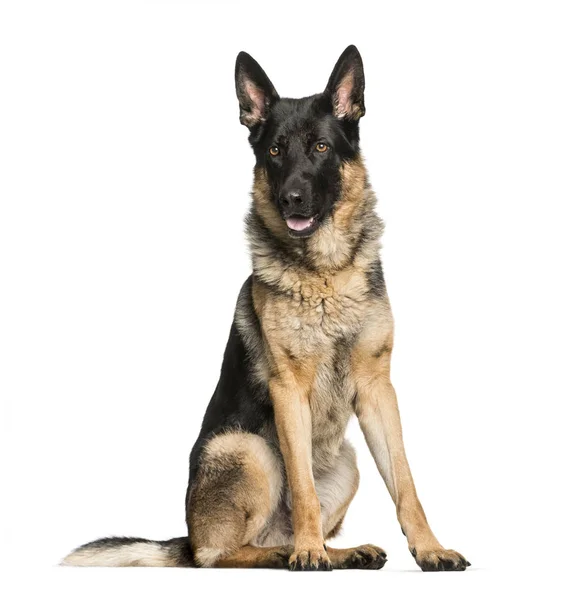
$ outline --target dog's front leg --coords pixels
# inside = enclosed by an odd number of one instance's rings
[[[320,504],[316,493],[312,469],[312,431],[309,392],[311,381],[307,374],[299,374],[291,368],[280,368],[277,375],[270,379],[269,388],[274,408],[275,422],[281,450],[284,459],[291,496],[294,537],[294,552],[289,559],[289,569],[294,570],[331,570],[331,563],[324,547],[322,530]]]
[[[462,555],[453,550],[447,550],[438,542],[429,525],[418,497],[404,448],[399,411],[395,391],[390,381],[391,340],[389,335],[384,342],[359,349],[354,358],[353,364],[357,393],[355,408],[358,419],[368,445],[396,507],[398,519],[403,531],[407,538],[410,551],[423,571],[454,570],[464,570],[469,564]]]

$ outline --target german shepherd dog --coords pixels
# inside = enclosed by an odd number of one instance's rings
[[[380,240],[383,228],[359,149],[359,120],[365,113],[363,63],[357,48],[349,46],[337,61],[324,92],[300,99],[280,98],[266,73],[250,55],[241,51],[236,60],[235,79],[241,122],[250,130],[249,141],[256,158],[251,208],[245,222],[254,268],[240,291],[219,381],[208,406],[198,438],[191,453],[186,505],[187,537],[158,542],[137,538],[106,538],[82,546],[63,559],[64,565],[288,568],[292,570],[381,569],[386,562],[386,552],[374,545],[335,550],[325,543],[337,534],[360,481],[353,448],[344,437],[351,414],[356,413],[367,443],[394,503],[401,527],[415,561],[425,571],[463,571],[470,564],[457,551],[444,549],[432,532],[419,501],[405,453],[395,391],[390,381],[390,361],[393,344],[393,320],[380,263]]]

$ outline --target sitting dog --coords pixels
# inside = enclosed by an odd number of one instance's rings
[[[376,201],[359,151],[359,120],[365,113],[363,64],[358,50],[352,45],[341,54],[323,93],[300,99],[280,98],[269,78],[254,59],[242,51],[236,60],[235,81],[242,123],[250,130],[249,141],[256,157],[252,204],[245,223],[252,256],[252,273],[240,291],[219,380],[190,457],[190,474],[186,500],[187,537],[158,542],[137,538],[108,538],[83,545],[64,559],[65,565],[243,567],[286,568],[293,570],[380,569],[386,562],[386,553],[374,544],[339,550],[325,545],[338,532],[359,484],[354,450],[344,436],[351,414],[356,414],[371,452],[393,500],[412,555],[423,571],[464,570],[470,564],[456,551],[444,549],[430,529],[416,491],[404,449],[396,395],[390,380],[390,362],[393,344],[393,320],[380,262],[380,240],[384,226],[375,211]]]

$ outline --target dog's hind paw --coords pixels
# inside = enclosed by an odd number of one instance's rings
[[[384,550],[379,547],[369,544],[346,549],[341,549],[327,548],[333,567],[337,569],[354,569],[377,570],[382,568],[385,564],[387,560],[387,556]]]
[[[289,570],[294,571],[331,571],[333,567],[324,547],[313,549],[295,549],[289,560]]]

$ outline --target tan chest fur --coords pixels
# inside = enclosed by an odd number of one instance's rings
[[[328,353],[337,340],[354,337],[361,330],[361,322],[366,310],[366,297],[368,289],[365,273],[354,268],[350,268],[334,274],[308,274],[289,271],[285,276],[281,293],[265,295],[261,309],[262,326],[293,358],[305,360]]]
[[[313,274],[295,271],[285,273],[283,293],[271,294],[259,283],[255,288],[254,296],[265,337],[273,354],[274,368],[295,370],[300,380],[302,373],[311,373],[308,396],[312,421],[313,463],[314,472],[323,471],[332,465],[342,443],[348,421],[353,412],[354,385],[350,375],[350,361],[351,349],[361,330],[369,307],[367,300],[368,288],[367,280],[364,272],[353,267],[334,273]]]

